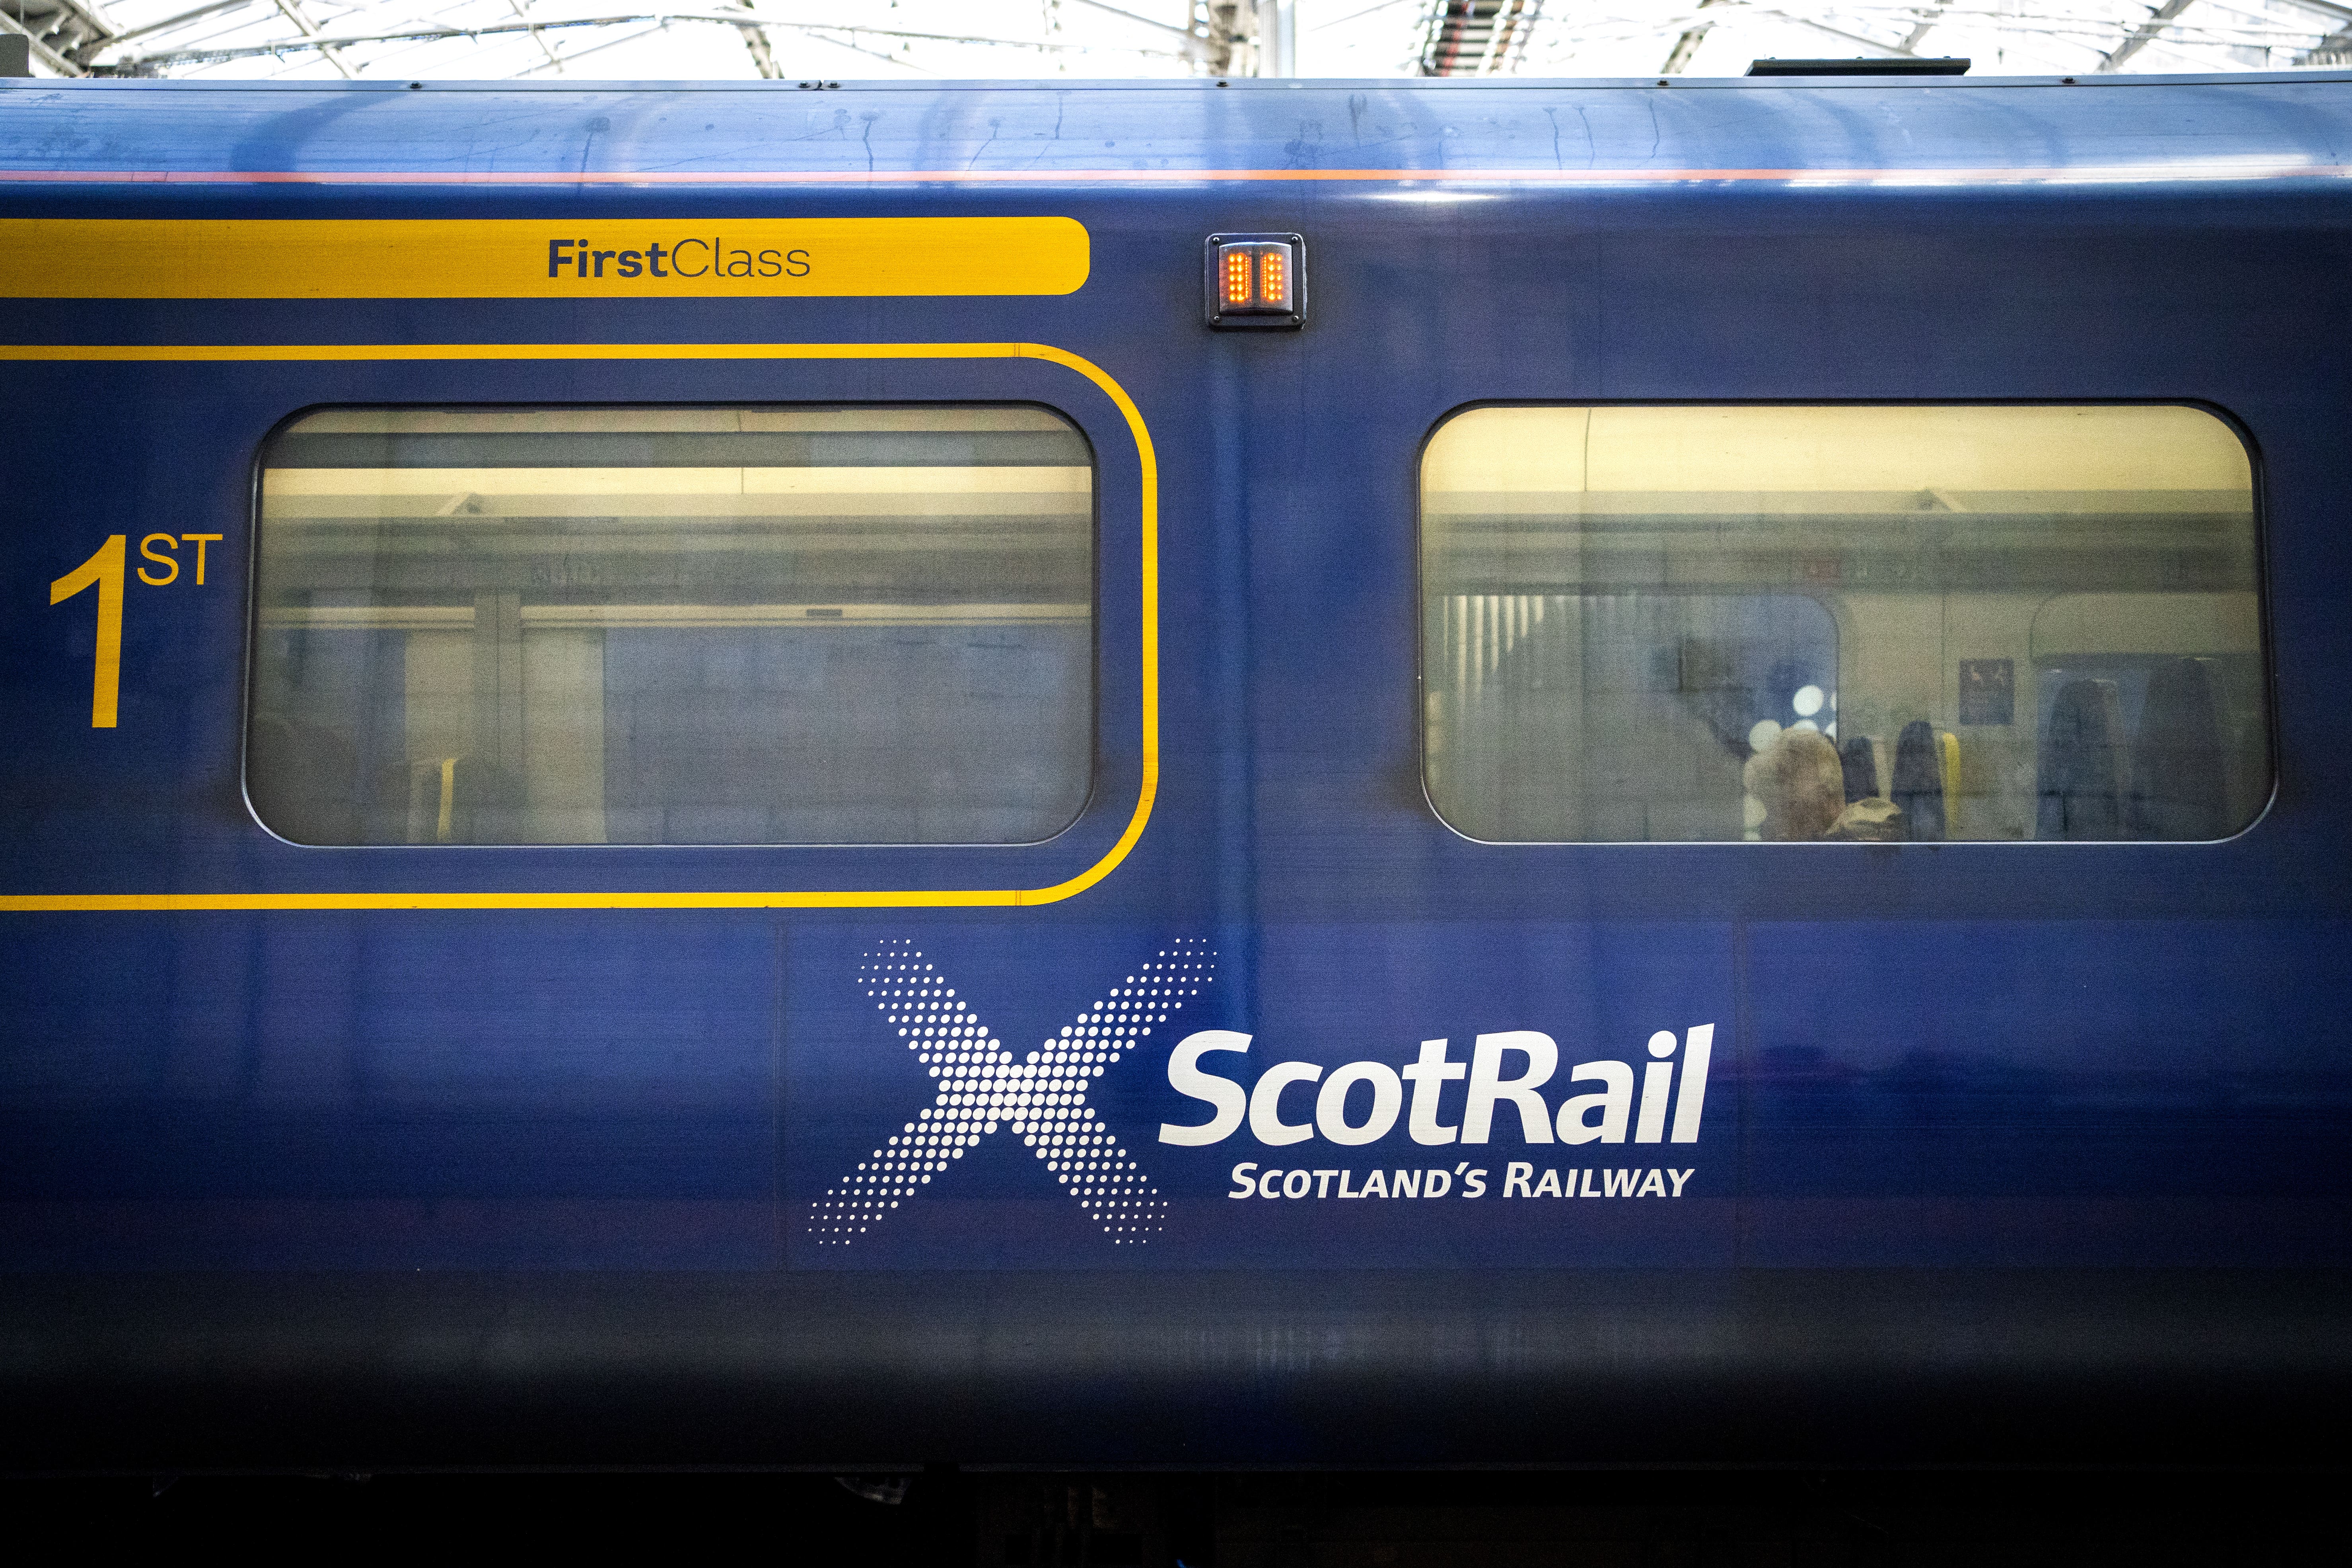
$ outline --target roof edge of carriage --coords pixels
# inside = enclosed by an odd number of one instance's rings
[[[422,91],[530,95],[726,93],[772,95],[810,91],[885,92],[896,95],[1135,93],[1200,91],[1456,94],[1488,95],[1563,91],[1693,89],[1781,93],[1819,90],[1950,91],[2027,88],[2137,88],[2352,84],[2352,67],[2216,73],[1979,76],[1894,72],[1657,77],[1043,79],[769,80],[500,79],[368,79],[350,80],[100,77],[0,79],[0,93],[47,93],[55,91],[257,93],[314,96]]]

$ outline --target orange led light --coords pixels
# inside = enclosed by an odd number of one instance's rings
[[[1303,241],[1294,235],[1246,234],[1212,234],[1206,247],[1204,320],[1211,328],[1296,329],[1303,324],[1302,310],[1306,288]]]
[[[1259,298],[1262,303],[1270,307],[1287,307],[1288,301],[1287,249],[1280,246],[1268,246],[1260,254]]]
[[[1223,275],[1223,302],[1228,308],[1246,307],[1253,302],[1251,261],[1248,251],[1244,247],[1234,247],[1224,250]]]

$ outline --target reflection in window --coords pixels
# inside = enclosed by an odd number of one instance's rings
[[[1073,426],[1038,408],[985,407],[350,410],[312,415],[281,431],[264,453],[248,785],[257,811],[281,836],[311,844],[1020,843],[1050,837],[1077,816],[1091,783],[1093,459]]]
[[[2270,787],[2249,461],[2221,422],[2189,407],[1486,408],[1455,416],[1432,437],[1423,468],[1424,763],[1431,801],[1465,835],[1495,841],[2208,839],[2236,832],[2258,813]]]

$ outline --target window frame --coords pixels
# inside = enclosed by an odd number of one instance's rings
[[[730,852],[1020,850],[1049,847],[1076,829],[1092,812],[1103,784],[1103,461],[1097,442],[1077,416],[1039,398],[887,400],[815,399],[751,403],[740,400],[612,401],[383,401],[312,403],[290,411],[270,427],[253,450],[245,616],[245,652],[238,732],[238,784],[241,801],[255,825],[278,844],[303,852],[600,851]],[[294,426],[317,415],[340,412],[383,413],[404,412],[493,413],[629,410],[735,412],[754,409],[768,411],[908,408],[1016,408],[1040,410],[1063,423],[1086,447],[1090,483],[1087,513],[1088,635],[1086,647],[1085,775],[1073,812],[1054,831],[1037,838],[1014,840],[969,839],[549,842],[312,843],[290,837],[271,825],[254,799],[256,702],[261,677],[264,478],[272,447]]]
[[[2200,397],[2086,397],[1807,398],[1475,398],[1449,406],[1430,422],[1414,446],[1407,479],[1412,521],[1412,643],[1414,665],[1410,721],[1417,788],[1430,817],[1454,838],[1486,849],[1745,851],[1768,845],[1779,850],[1949,852],[1972,849],[2152,850],[2203,848],[2242,841],[2270,820],[2280,797],[2284,764],[2273,623],[2267,474],[2261,444],[2246,422],[2223,405]],[[1685,840],[1489,839],[1466,832],[1445,816],[1431,788],[1429,733],[1429,530],[1424,478],[1431,445],[1454,421],[1490,407],[1563,410],[1808,408],[2126,408],[2131,407],[2190,408],[2218,421],[2239,444],[2248,464],[2252,564],[2266,784],[2249,819],[2231,833],[2214,839],[1967,839],[1857,843],[1722,838]],[[1842,634],[1844,623],[1836,606],[1822,605]]]

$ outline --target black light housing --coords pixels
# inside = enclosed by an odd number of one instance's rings
[[[1222,330],[1296,330],[1304,325],[1306,285],[1303,237],[1294,233],[1238,233],[1209,235],[1204,247],[1204,320],[1211,328]]]

